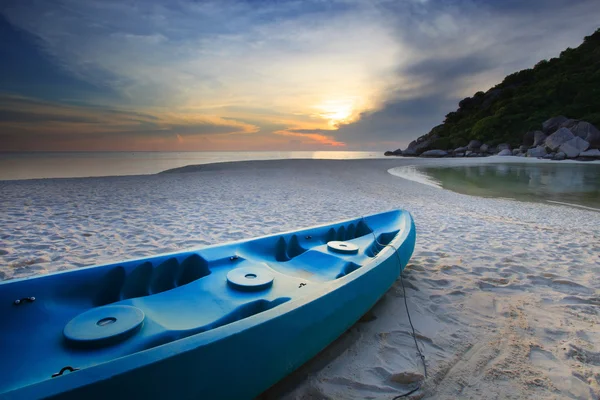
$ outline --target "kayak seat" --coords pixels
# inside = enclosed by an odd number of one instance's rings
[[[307,250],[301,246],[300,246],[298,238],[296,235],[292,235],[289,240],[289,243],[282,235],[277,241],[275,251],[275,260],[281,262],[288,261],[293,258],[305,252]]]
[[[357,264],[339,257],[317,250],[309,250],[290,261],[283,263],[269,263],[269,267],[284,274],[313,281],[322,281],[320,282],[335,280],[361,267]]]
[[[207,261],[197,254],[188,254],[184,257],[172,257],[153,264],[151,261],[129,263],[112,268],[105,274],[94,301],[95,306],[105,305],[127,299],[147,296],[170,290],[187,284],[210,274]]]
[[[369,227],[365,222],[361,220],[356,225],[352,223],[348,225],[342,225],[336,229],[337,228],[330,228],[325,238],[324,242],[337,241],[345,241],[355,239],[366,235],[371,233],[373,231]]]
[[[365,254],[370,257],[374,257],[386,246],[394,239],[399,232],[399,230],[395,230],[397,231],[383,233],[377,236],[377,241],[373,240],[372,244],[366,249]]]

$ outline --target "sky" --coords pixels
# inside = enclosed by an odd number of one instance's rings
[[[200,151],[379,150],[402,148],[443,121],[445,115],[457,108],[458,100],[498,84],[506,75],[558,55],[568,47],[576,47],[600,26],[600,7],[597,0],[221,0],[217,1],[185,0],[1,0],[0,5],[0,151]]]

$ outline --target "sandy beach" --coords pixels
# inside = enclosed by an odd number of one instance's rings
[[[0,280],[28,277],[49,272],[203,246],[299,228],[399,208],[411,211],[417,226],[417,248],[404,274],[408,304],[430,376],[412,398],[461,399],[599,399],[600,391],[600,214],[595,211],[559,205],[467,196],[392,175],[388,170],[403,166],[444,163],[448,160],[394,159],[379,160],[281,160],[210,164],[187,168],[184,172],[137,176],[9,181],[0,181],[0,207],[3,216],[0,231]],[[368,315],[312,361],[262,395],[262,399],[389,399],[411,389],[423,370],[411,336],[399,280]],[[467,162],[492,162],[482,159]]]

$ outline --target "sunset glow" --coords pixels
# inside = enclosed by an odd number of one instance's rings
[[[462,97],[490,87],[508,72],[528,66],[578,42],[596,23],[593,1],[580,0],[551,9],[541,18],[536,2],[501,6],[493,2],[403,0],[396,2],[373,0],[333,1],[255,2],[236,0],[195,2],[184,0],[174,5],[163,0],[151,0],[138,4],[118,1],[72,0],[18,1],[0,9],[0,60],[0,151],[128,151],[161,150],[165,151],[383,149],[401,146],[440,123]],[[555,37],[538,38],[536,25],[555,26]],[[492,10],[496,17],[480,28],[473,22],[488,18]]]

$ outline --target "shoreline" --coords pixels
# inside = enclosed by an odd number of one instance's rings
[[[381,152],[365,151],[272,151],[260,152],[149,152],[141,153],[119,152],[93,152],[83,153],[79,152],[61,153],[28,153],[0,154],[0,181],[58,178],[77,178],[111,176],[132,176],[157,174],[165,170],[193,165],[205,165],[219,163],[259,160],[316,159],[386,159]]]
[[[392,157],[370,158],[340,159],[312,158],[292,158],[257,160],[218,161],[199,164],[193,164],[162,170],[158,172],[145,174],[107,175],[80,176],[68,177],[52,177],[17,179],[0,179],[0,184],[11,182],[30,182],[37,181],[50,182],[54,180],[78,180],[95,179],[144,177],[160,175],[184,173],[226,171],[243,169],[249,166],[255,168],[276,167],[278,163],[295,162],[323,162],[358,163],[362,162],[383,163],[399,163],[403,166],[413,165],[418,166],[422,165],[443,166],[457,166],[496,163],[548,163],[558,165],[555,160],[536,158],[514,157],[493,156],[473,158],[434,158],[399,156]],[[600,160],[585,161],[569,159],[560,161],[561,164],[600,164]]]

